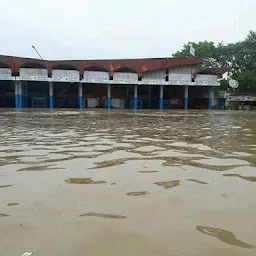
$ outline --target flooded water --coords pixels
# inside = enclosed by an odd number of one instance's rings
[[[17,256],[27,251],[31,251],[40,256],[60,255],[113,256],[171,256],[251,256],[256,254],[256,116],[256,112],[174,111],[161,112],[153,111],[110,111],[100,110],[39,112],[34,110],[28,112],[0,111],[0,256]]]

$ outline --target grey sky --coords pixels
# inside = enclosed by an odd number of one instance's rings
[[[188,41],[208,40],[230,42],[241,40],[246,36],[249,30],[256,30],[256,0],[144,0],[131,0],[127,1],[115,0],[11,0],[1,1],[0,12],[1,35],[0,40],[0,54],[7,55],[14,55],[28,57],[38,57],[30,46],[34,44],[45,59],[81,59],[155,57],[164,57],[169,56],[181,47]]]

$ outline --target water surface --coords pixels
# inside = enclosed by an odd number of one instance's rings
[[[39,255],[131,256],[170,256],[216,256],[249,256],[256,255],[256,231],[255,227],[256,205],[256,112],[210,111],[139,111],[135,113],[128,111],[87,110],[83,111],[69,110],[40,111],[36,110],[19,112],[1,110],[0,119],[0,255],[17,256],[26,251],[32,251]]]

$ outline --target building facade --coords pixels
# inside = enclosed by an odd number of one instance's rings
[[[33,108],[93,108],[97,107],[108,108],[152,109],[167,109],[174,108],[178,109],[199,108],[206,108],[210,109],[216,106],[214,95],[214,88],[219,87],[218,77],[227,71],[227,69],[218,68],[214,69],[205,69],[198,66],[203,62],[200,57],[173,58],[137,59],[115,60],[73,60],[53,61],[6,56],[0,56],[0,107]]]

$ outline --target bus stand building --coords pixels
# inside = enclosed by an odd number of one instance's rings
[[[120,59],[106,60],[44,60],[0,55],[0,107],[5,108],[61,108],[109,108],[148,109],[210,109],[218,107],[218,102],[214,95],[215,88],[221,85],[217,79],[229,70],[224,68],[199,68],[203,60],[199,57],[175,58]]]

